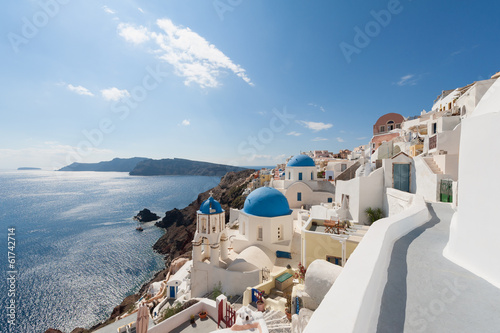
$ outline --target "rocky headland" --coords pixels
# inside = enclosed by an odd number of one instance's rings
[[[130,175],[137,176],[177,175],[189,175],[212,176],[223,176],[227,173],[245,170],[245,168],[227,165],[176,158],[171,159],[161,159],[159,160],[149,159],[139,162],[131,172],[130,170]]]
[[[157,242],[153,245],[153,249],[164,256],[166,268],[155,275],[153,279],[144,284],[137,293],[126,297],[121,304],[115,307],[107,320],[96,325],[89,329],[89,333],[103,327],[115,321],[116,318],[130,311],[135,305],[145,291],[147,291],[152,283],[164,280],[171,266],[172,261],[177,258],[183,256],[190,256],[192,247],[192,240],[194,235],[196,224],[196,213],[204,201],[209,198],[210,194],[221,203],[222,208],[226,211],[226,222],[229,220],[229,208],[242,208],[244,203],[243,191],[251,180],[254,170],[246,169],[236,172],[229,172],[222,177],[219,184],[210,190],[199,194],[197,198],[193,202],[183,209],[179,209],[175,208],[166,212],[164,217],[154,225],[165,229],[165,234],[159,238]],[[150,221],[158,220],[158,216],[147,209],[143,209],[133,218],[139,221],[143,219],[156,218]],[[70,333],[88,332],[86,331],[75,331],[76,329]],[[49,332],[60,332],[55,330]]]
[[[254,170],[245,170],[237,172],[230,172],[221,178],[219,185],[212,189],[199,194],[196,200],[186,207],[180,210],[176,208],[166,212],[165,217],[156,223],[157,227],[165,228],[165,234],[153,245],[153,249],[164,256],[167,265],[175,258],[187,252],[191,252],[192,246],[191,241],[193,240],[196,224],[196,213],[204,201],[209,198],[211,191],[214,198],[219,201],[223,209],[226,210],[226,223],[229,219],[229,208],[242,208],[245,200],[242,194],[247,185],[251,179],[250,177],[254,172]]]

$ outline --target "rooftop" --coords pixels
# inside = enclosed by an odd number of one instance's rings
[[[243,210],[242,211],[247,214],[263,217],[274,217],[286,215],[290,215],[292,211],[290,210],[288,202],[285,196],[279,190],[269,187],[262,187],[255,190],[249,194],[245,201]]]
[[[314,160],[310,157],[306,155],[302,154],[295,156],[291,158],[287,165],[287,167],[313,167],[316,165],[315,164]]]

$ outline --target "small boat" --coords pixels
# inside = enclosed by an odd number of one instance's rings
[[[140,226],[139,226],[135,228],[137,229],[135,230],[139,231],[143,231],[143,228]]]

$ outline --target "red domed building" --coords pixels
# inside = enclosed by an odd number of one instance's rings
[[[401,125],[405,120],[403,116],[399,114],[395,113],[387,113],[379,118],[373,126],[373,137],[371,141],[371,146],[372,152],[376,150],[380,144],[391,140],[400,134],[392,131],[396,129],[401,129]]]

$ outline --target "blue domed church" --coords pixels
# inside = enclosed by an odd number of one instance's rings
[[[273,180],[270,185],[284,194],[289,204],[291,209],[299,209],[303,208],[308,209],[313,205],[317,205],[323,203],[333,202],[335,195],[335,186],[329,182],[317,179],[317,168],[313,159],[305,154],[299,154],[291,158],[288,162],[285,169],[284,179],[280,180]]]
[[[238,252],[251,245],[256,245],[263,246],[272,251],[284,251],[289,252],[293,235],[293,224],[292,211],[285,196],[279,191],[270,187],[262,187],[255,190],[249,194],[245,201],[243,210],[240,211],[238,219],[239,223],[239,234],[233,240],[233,248]]]
[[[197,215],[196,231],[194,236],[192,253],[193,265],[191,276],[191,297],[199,297],[209,292],[220,283],[224,291],[229,294],[241,294],[250,286],[254,286],[262,283],[262,269],[273,270],[276,260],[276,251],[283,251],[290,252],[293,238],[293,223],[292,212],[284,195],[278,190],[268,187],[263,187],[255,190],[246,197],[243,209],[238,212],[238,218],[239,226],[237,230],[226,227],[225,222],[225,212],[221,207],[220,203],[211,196],[201,205]]]

